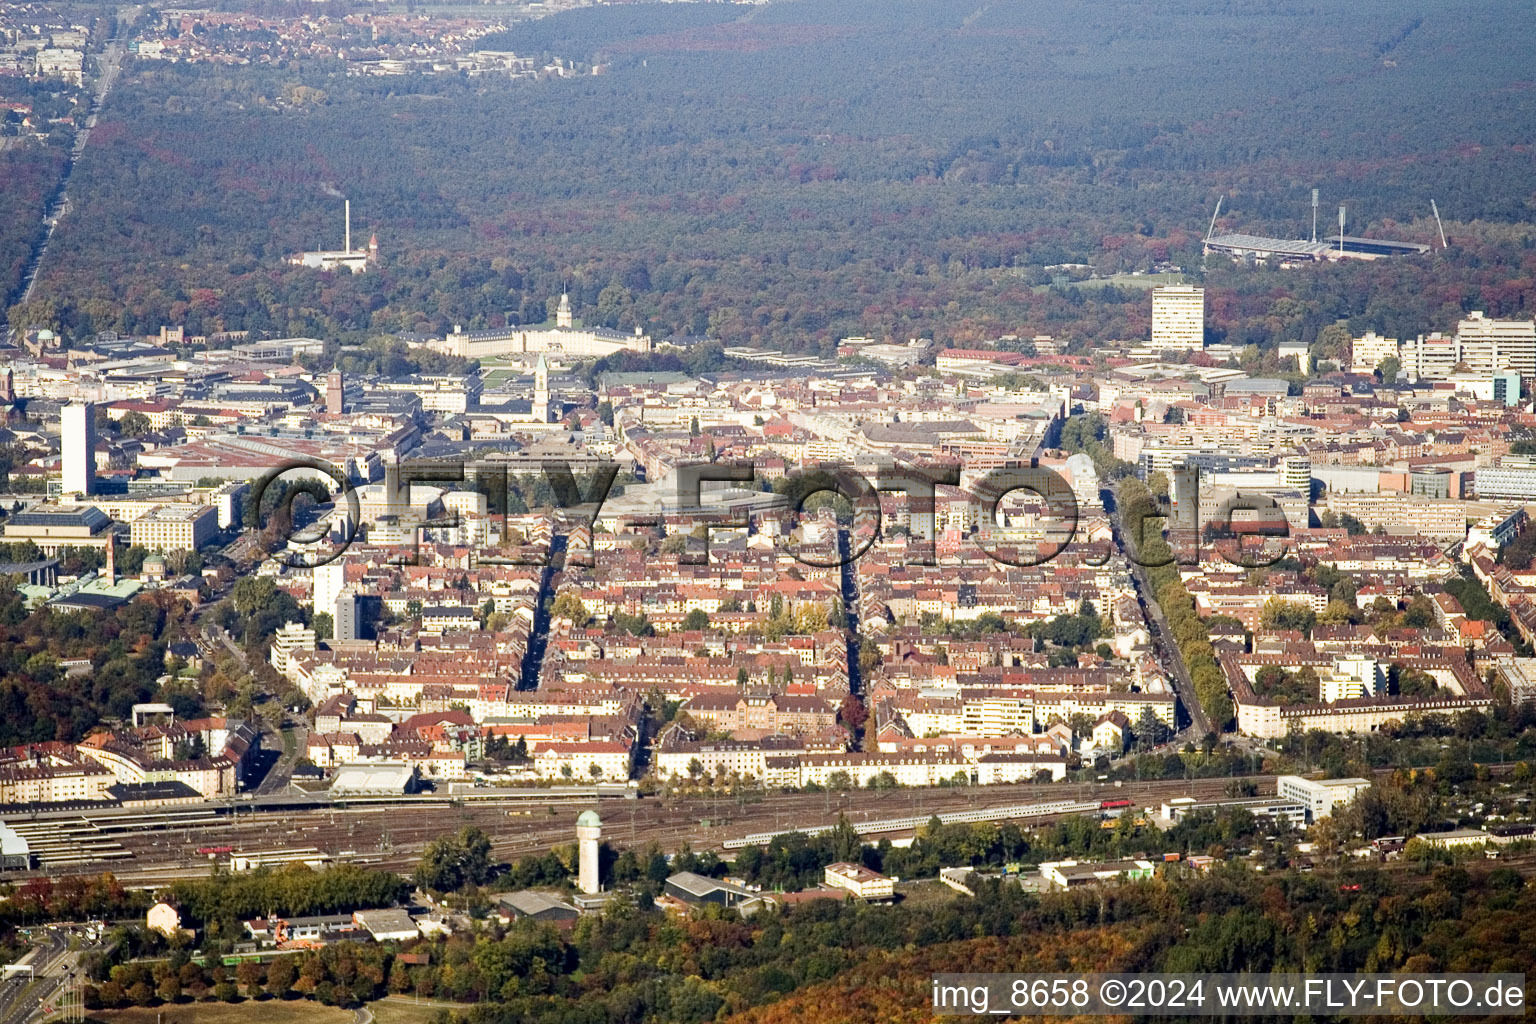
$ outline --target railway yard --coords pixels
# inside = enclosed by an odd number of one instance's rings
[[[506,796],[487,794],[474,799],[427,797],[353,801],[317,806],[214,804],[141,812],[103,811],[10,817],[5,823],[27,839],[39,863],[34,873],[53,876],[111,871],[128,886],[151,886],[208,873],[216,863],[228,867],[235,858],[258,858],[265,863],[322,859],[410,871],[432,839],[470,824],[479,827],[492,839],[496,856],[509,861],[573,842],[573,822],[582,809],[596,808],[604,818],[604,840],[621,849],[657,843],[662,849],[730,850],[773,834],[832,822],[840,812],[868,835],[901,837],[934,814],[960,814],[959,820],[1027,819],[1035,823],[1097,807],[1100,801],[1129,799],[1143,806],[1178,796],[1221,799],[1234,779],[1208,779],[1098,785],[1025,784],[977,789],[943,788],[754,795],[749,798],[699,796],[625,799],[620,796],[529,790]],[[1265,793],[1273,787],[1273,777],[1255,776],[1248,780]]]

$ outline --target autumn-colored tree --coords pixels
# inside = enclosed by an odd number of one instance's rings
[[[296,969],[293,956],[282,956],[274,959],[267,969],[265,986],[268,994],[276,998],[283,999],[288,997],[293,987],[296,977]]]
[[[236,980],[248,998],[256,998],[261,994],[262,986],[262,968],[258,962],[250,960],[244,960],[236,967]]]

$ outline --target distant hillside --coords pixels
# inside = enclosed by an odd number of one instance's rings
[[[586,322],[828,351],[840,335],[929,336],[962,344],[1006,333],[1050,333],[1072,342],[1146,336],[1148,303],[1138,288],[1050,288],[1054,263],[1090,263],[1106,274],[1169,261],[1199,271],[1199,242],[1219,194],[1225,228],[1299,235],[1310,230],[1308,189],[1350,206],[1353,229],[1430,242],[1429,199],[1438,199],[1457,247],[1410,264],[1313,268],[1299,274],[1212,268],[1212,324],[1233,340],[1268,348],[1283,340],[1311,340],[1338,318],[1395,336],[1437,328],[1472,303],[1504,316],[1536,308],[1528,227],[1536,170],[1529,149],[1536,102],[1527,44],[1535,16],[1528,4],[1463,0],[1416,9],[1391,0],[1294,4],[1168,3],[1155,10],[1123,0],[1042,5],[945,0],[804,0],[766,5],[666,4],[588,8],[523,24],[480,42],[602,67],[603,73],[535,83],[444,77],[346,78],[330,59],[244,67],[131,65],[75,175],[74,212],[59,229],[37,296],[56,300],[65,328],[153,331],[163,322],[298,335],[540,321],[564,281]],[[351,196],[355,223],[380,237],[384,272],[336,282],[280,265],[280,256],[335,236],[337,183]]]

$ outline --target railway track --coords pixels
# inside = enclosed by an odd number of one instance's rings
[[[111,871],[129,885],[153,886],[180,878],[206,876],[213,864],[198,848],[229,848],[231,852],[313,848],[330,859],[408,871],[433,839],[470,824],[487,832],[496,856],[509,861],[572,843],[575,814],[592,807],[604,815],[604,838],[617,847],[641,847],[654,842],[668,851],[687,844],[696,850],[729,850],[776,833],[830,825],[842,814],[866,834],[894,835],[912,831],[935,814],[958,815],[1009,805],[1035,805],[1059,801],[1085,805],[1107,798],[1127,798],[1142,806],[1179,796],[1222,798],[1233,783],[1251,783],[1259,793],[1273,793],[1275,775],[1254,775],[1229,778],[1101,783],[1027,783],[979,788],[932,788],[810,793],[760,793],[738,797],[694,795],[636,799],[609,799],[626,794],[585,789],[524,791],[514,794],[474,793],[474,800],[450,796],[315,803],[197,805],[142,813],[96,810],[56,811],[10,818],[7,823],[28,838],[41,863],[33,872],[7,874],[8,879]],[[1524,873],[1536,874],[1535,859],[1510,863]],[[1021,816],[1038,823],[1059,817],[1061,813]],[[1514,765],[1488,765],[1496,776],[1508,772]]]
[[[1023,784],[975,789],[947,788],[751,795],[741,798],[700,796],[614,801],[563,798],[536,800],[525,794],[505,800],[445,801],[412,807],[412,814],[389,802],[219,813],[197,808],[22,822],[30,841],[50,850],[37,873],[53,876],[111,869],[125,884],[151,886],[182,878],[203,876],[227,854],[197,854],[199,847],[237,851],[314,848],[332,859],[409,871],[433,839],[468,825],[481,828],[491,840],[496,857],[509,860],[540,853],[574,842],[573,823],[578,811],[595,806],[604,817],[605,838],[621,848],[656,843],[669,851],[686,843],[696,850],[738,848],[742,837],[833,823],[842,814],[856,826],[905,818],[914,827],[936,814],[963,815],[984,806],[1061,803],[1086,805],[1113,795],[1145,805],[1175,796],[1210,798],[1222,795],[1232,779],[1126,783],[1120,786],[1093,784]],[[1272,777],[1256,776],[1241,780],[1272,786]]]

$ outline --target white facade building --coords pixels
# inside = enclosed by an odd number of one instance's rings
[[[197,550],[212,541],[217,531],[218,512],[214,506],[172,504],[155,507],[130,525],[130,543],[153,551]]]
[[[1202,287],[1187,285],[1170,285],[1152,288],[1152,347],[1166,349],[1200,349],[1204,343],[1204,291]]]
[[[94,422],[95,406],[89,402],[76,402],[62,407],[61,414],[62,488],[65,494],[79,493],[89,495],[94,491],[96,431]]]
[[[1536,377],[1536,320],[1496,320],[1487,318],[1482,311],[1474,311],[1459,323],[1456,337],[1462,349],[1462,359],[1476,373],[1490,373],[1503,369],[1515,370],[1525,379]]]
[[[894,898],[894,883],[891,878],[861,865],[843,862],[827,865],[824,871],[824,884],[828,886],[843,889],[862,899],[870,900],[889,899]]]
[[[1284,799],[1300,803],[1307,807],[1309,816],[1313,821],[1330,816],[1336,808],[1352,804],[1358,795],[1373,784],[1367,779],[1357,778],[1314,780],[1292,775],[1285,775],[1277,778],[1277,795]]]
[[[1351,357],[1351,372],[1366,374],[1373,372],[1386,358],[1399,358],[1400,347],[1398,338],[1386,338],[1370,331],[1361,337],[1353,339]]]

